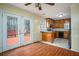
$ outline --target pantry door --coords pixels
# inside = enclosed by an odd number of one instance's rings
[[[3,13],[3,37],[4,35],[3,40],[3,51],[4,51],[18,47],[20,44],[18,36],[18,21],[20,17],[12,14],[7,13]]]

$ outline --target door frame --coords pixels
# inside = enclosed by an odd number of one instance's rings
[[[18,20],[22,20],[24,18],[28,19],[29,21],[30,19],[30,39],[28,43],[26,43],[26,44],[33,43],[31,41],[33,38],[33,28],[32,30],[33,26],[33,21],[30,17],[24,16],[19,15],[11,13],[11,12],[4,10],[2,10],[2,39],[3,43],[2,41],[3,45],[2,48],[3,46],[2,52],[7,51],[7,50],[15,48],[21,46],[19,42],[17,45],[16,45],[12,47],[8,47],[7,49],[6,45],[7,35],[7,27],[6,23],[7,23],[6,15],[10,15],[15,17],[19,17]],[[19,41],[20,43],[20,39],[18,39]],[[25,43],[23,44],[24,46],[25,44]],[[19,32],[17,33],[19,34]],[[17,36],[19,37],[19,35]],[[4,38],[4,36],[5,36],[5,37]]]
[[[17,23],[18,21],[18,20],[20,17],[14,14],[6,12],[7,11],[3,11],[3,37],[4,35],[3,40],[3,51],[4,51],[18,47],[20,44],[18,41],[18,43],[12,46],[7,46],[7,42],[6,44],[7,38],[7,16],[12,16],[17,18]],[[19,38],[18,40],[19,42]],[[18,26],[18,25],[17,24],[17,26]]]
[[[71,19],[70,17],[69,26],[69,42],[68,40],[69,49],[71,49]]]
[[[0,8],[0,54],[3,50],[3,36],[2,38],[3,32],[2,34],[3,28],[2,30],[3,27],[2,22],[2,18],[3,14],[1,13],[3,12]]]

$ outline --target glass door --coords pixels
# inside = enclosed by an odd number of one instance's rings
[[[25,25],[24,32],[24,42],[27,43],[30,41],[30,20],[24,19],[24,27]]]
[[[28,44],[30,40],[30,20],[28,20],[24,17],[21,17],[18,21],[18,34],[20,42],[20,46]]]
[[[3,21],[4,21],[3,24],[3,36],[4,34],[3,42],[3,46],[4,50],[7,50],[18,47],[19,45],[18,31],[18,21],[19,17],[15,15],[4,13],[3,18],[4,18]]]
[[[4,51],[15,48],[21,46],[28,44],[28,43],[30,40],[30,20],[27,20],[27,18],[20,16],[12,15],[14,14],[3,13],[3,51]]]
[[[17,25],[18,27],[17,22],[17,18],[15,17],[7,16],[7,45],[10,46],[15,45],[18,41],[18,31],[16,30],[18,29]]]

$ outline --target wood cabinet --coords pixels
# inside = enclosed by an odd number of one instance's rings
[[[55,24],[54,20],[47,18],[46,21],[46,27],[49,28],[54,28],[54,24],[55,26],[54,22]]]
[[[64,39],[68,39],[69,37],[69,31],[64,31]]]
[[[59,38],[59,32],[61,31],[56,31],[54,32],[42,32],[42,40],[45,41],[53,42],[55,38]],[[61,38],[65,39],[68,39],[69,35],[69,31],[63,31],[63,36],[65,36]]]
[[[46,18],[46,27],[49,28],[64,28],[64,23],[69,22],[70,22],[70,19],[65,19],[55,20],[48,18]]]
[[[64,28],[64,21],[62,20],[55,20],[55,23],[54,28]]]
[[[55,32],[52,32],[52,41],[54,41],[55,37]]]
[[[70,19],[64,19],[64,23],[70,23]]]
[[[54,38],[58,38],[58,32],[56,30],[54,33]]]
[[[42,40],[45,41],[53,41],[54,37],[54,32],[42,32]]]
[[[42,32],[42,40],[45,41],[52,41],[56,38],[60,38],[60,37],[61,36],[63,37],[61,38],[67,39],[68,39],[69,33],[68,31],[63,31],[63,35],[60,35],[60,36],[59,35],[60,31],[56,31],[54,32]],[[65,19],[57,20],[53,20],[49,18],[46,18],[46,26],[47,30],[49,28],[55,28],[53,29],[58,28],[63,28],[64,30],[64,23],[69,22],[70,19]]]
[[[64,37],[62,38],[67,39],[69,38],[69,31],[63,31],[63,35]],[[56,34],[55,33],[56,38],[59,38],[59,32],[61,31],[57,31],[55,32]]]

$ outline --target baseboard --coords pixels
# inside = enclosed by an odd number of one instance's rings
[[[79,50],[75,50],[71,48],[72,51],[79,52]]]

